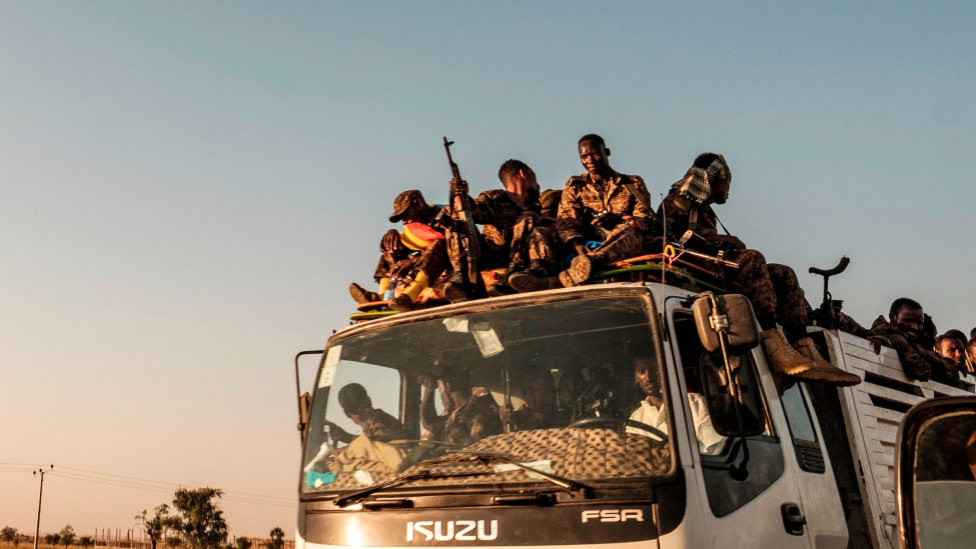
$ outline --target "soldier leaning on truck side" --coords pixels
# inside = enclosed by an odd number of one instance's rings
[[[438,278],[449,264],[446,241],[442,238],[446,228],[446,220],[441,207],[428,204],[419,190],[409,190],[401,193],[394,201],[394,210],[389,219],[391,223],[403,222],[404,228],[402,233],[392,229],[385,234],[380,243],[381,256],[373,277],[379,286],[379,292],[369,292],[354,282],[350,286],[350,293],[357,303],[365,303],[383,300],[387,290],[394,290],[398,281],[408,278],[413,280],[390,303],[391,308],[398,311],[411,311],[419,295],[427,286]]]
[[[483,243],[481,269],[503,269],[502,273],[495,285],[487,287],[489,295],[500,295],[514,292],[509,286],[509,275],[516,272],[528,271],[541,277],[552,276],[556,265],[556,236],[553,222],[541,215],[540,191],[535,172],[521,160],[511,159],[501,165],[498,176],[505,188],[484,191],[474,201],[473,217],[476,223],[482,225]],[[458,283],[452,283],[445,288],[445,295],[452,301],[462,301],[468,297]],[[459,192],[468,193],[465,183],[458,184]]]
[[[922,381],[933,379],[940,381],[958,379],[958,371],[951,361],[945,360],[933,351],[923,348],[918,341],[925,322],[925,314],[920,304],[912,299],[903,297],[895,300],[890,307],[887,321],[882,315],[875,320],[870,331],[871,337],[879,339],[883,344],[896,350],[905,373],[909,377]]]
[[[684,178],[675,183],[659,208],[658,219],[665,223],[669,234],[680,238],[686,231],[692,231],[711,243],[723,245],[727,250],[725,257],[739,264],[739,268],[728,271],[728,278],[751,300],[762,329],[762,341],[771,367],[780,372],[808,382],[820,382],[838,386],[855,385],[861,381],[859,377],[837,368],[822,358],[807,333],[806,299],[793,270],[788,265],[768,264],[760,252],[748,248],[735,236],[718,234],[718,221],[711,204],[724,204],[728,198],[731,181],[731,172],[723,156],[712,153],[704,153],[698,156]],[[783,327],[783,333],[776,328],[777,323]]]
[[[653,212],[649,210],[650,196],[643,179],[638,176],[618,173],[609,164],[610,151],[601,135],[587,134],[578,141],[578,154],[586,171],[580,175],[569,178],[564,188],[557,216],[557,229],[560,240],[576,254],[569,267],[559,273],[559,279],[564,287],[576,286],[588,280],[595,271],[619,260],[642,255],[646,248],[646,235],[656,229],[653,219]],[[587,247],[588,242],[600,243],[592,250]]]

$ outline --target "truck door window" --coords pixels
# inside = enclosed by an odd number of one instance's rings
[[[748,476],[743,480],[734,480],[730,474],[730,466],[740,464],[743,456],[742,439],[722,440],[721,444],[703,447],[702,441],[698,440],[704,479],[710,507],[717,517],[725,516],[753,501],[781,477],[785,469],[785,463],[779,439],[773,436],[767,420],[767,432],[757,437],[748,437],[747,442],[750,456],[747,468]],[[693,395],[701,393],[699,362],[707,352],[700,343],[693,316],[690,311],[680,310],[673,313],[673,322],[677,360],[686,381],[689,397],[686,403],[693,407]],[[748,376],[755,387],[760,386],[751,353],[744,353],[739,356],[743,361],[742,368],[748,368],[739,376]],[[703,438],[700,429],[695,430],[699,439]]]
[[[794,449],[798,464],[802,470],[813,473],[822,474],[826,472],[826,463],[822,449],[818,441],[810,412],[806,404],[801,386],[795,382],[782,376],[774,375],[778,390],[792,438]]]

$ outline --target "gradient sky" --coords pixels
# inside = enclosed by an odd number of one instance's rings
[[[47,463],[120,475],[288,498],[296,493],[299,453],[291,359],[297,351],[322,347],[332,330],[344,326],[353,305],[345,289],[350,281],[369,282],[395,194],[417,187],[433,202],[444,202],[450,175],[439,140],[445,135],[457,141],[454,156],[474,192],[498,186],[497,167],[510,157],[532,165],[544,188],[558,187],[581,170],[574,146],[583,133],[596,132],[607,138],[616,170],[644,176],[655,202],[703,150],[724,153],[734,174],[731,201],[716,211],[731,231],[771,260],[795,266],[812,301],[819,302],[820,282],[805,269],[833,266],[844,253],[853,259],[848,272],[831,282],[834,295],[864,324],[903,294],[920,300],[941,329],[976,327],[974,179],[976,172],[976,3],[762,3],[306,3],[6,2],[0,12],[0,463]],[[167,500],[167,494],[49,476],[41,531],[131,528],[134,513]],[[33,531],[37,483],[28,473],[0,471],[0,523]],[[223,504],[235,535],[264,535],[277,524],[294,536],[294,508],[228,501]]]

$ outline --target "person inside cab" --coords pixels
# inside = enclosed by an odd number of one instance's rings
[[[323,422],[329,429],[329,434],[334,441],[348,444],[330,456],[316,456],[312,463],[325,460],[329,470],[336,472],[353,472],[362,470],[371,472],[398,473],[403,466],[405,453],[389,442],[408,438],[408,434],[401,423],[394,417],[386,412],[372,406],[372,401],[364,387],[357,383],[351,383],[342,387],[339,391],[337,400],[345,415],[363,429],[361,435],[352,435],[331,421]]]
[[[703,242],[704,251],[723,250],[725,259],[738,263],[738,268],[726,270],[726,279],[750,299],[762,330],[762,341],[770,367],[776,371],[805,381],[825,383],[836,386],[851,386],[861,382],[860,377],[837,368],[822,358],[807,333],[806,299],[793,269],[785,265],[768,263],[760,252],[747,248],[738,237],[717,232],[719,221],[711,206],[728,201],[732,175],[725,158],[717,153],[703,153],[697,157],[685,176],[674,184],[660,206],[658,216],[667,226],[667,232],[675,239],[682,239],[688,231],[697,236],[688,242]],[[782,333],[776,326],[782,326]]]
[[[524,402],[516,411],[507,403],[499,408],[499,416],[502,424],[509,427],[511,431],[531,430],[557,427],[560,422],[560,416],[557,398],[557,388],[554,382],[552,374],[545,368],[538,368],[528,372],[517,371],[512,376],[520,390]]]
[[[659,374],[652,358],[646,357],[638,357],[633,362],[633,366],[635,382],[645,396],[638,408],[631,413],[629,419],[650,426],[668,435],[667,412],[662,392],[658,384]],[[687,398],[694,425],[700,453],[714,455],[721,453],[726,438],[718,434],[712,425],[705,399],[700,393],[688,393]],[[637,427],[627,426],[625,432],[653,437],[652,433]]]
[[[610,151],[601,135],[587,134],[578,141],[579,158],[586,171],[580,175],[570,177],[564,187],[557,215],[557,229],[560,240],[575,254],[567,268],[558,274],[561,286],[572,287],[587,281],[593,273],[614,262],[645,254],[645,235],[654,230],[653,213],[650,209],[650,196],[642,177],[622,174],[612,168],[609,161]]]
[[[470,378],[470,373],[461,369],[447,369],[441,377],[446,392],[449,396],[450,409],[446,409],[443,414],[438,415],[434,403],[434,395],[439,384],[430,376],[421,376],[424,389],[421,399],[421,416],[422,424],[431,434],[429,438],[436,441],[449,442],[463,448],[472,444],[486,437],[503,433],[503,427],[500,419],[498,406],[488,390],[482,387],[473,388]]]

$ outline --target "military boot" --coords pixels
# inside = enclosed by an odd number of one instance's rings
[[[855,374],[847,372],[838,368],[822,358],[811,338],[807,337],[794,342],[792,346],[800,355],[814,362],[815,367],[796,374],[793,376],[804,381],[821,383],[838,387],[846,387],[856,385],[861,382],[861,378]]]
[[[410,296],[405,294],[400,294],[389,301],[388,305],[392,310],[403,313],[412,311],[415,307],[414,303]]]
[[[539,262],[533,261],[529,269],[511,274],[508,279],[508,284],[515,290],[520,293],[561,288],[562,284],[557,277],[551,275],[551,271]]]
[[[814,362],[797,352],[788,342],[786,338],[778,328],[762,331],[761,337],[768,364],[771,370],[792,376],[796,376],[801,373],[816,367]]]
[[[356,283],[351,283],[349,287],[349,291],[354,300],[359,304],[371,303],[374,302],[381,301],[381,297],[378,293],[366,290]]]
[[[595,259],[589,255],[577,255],[572,261],[569,268],[559,273],[559,280],[564,287],[574,287],[588,280],[592,274],[594,270]]]

